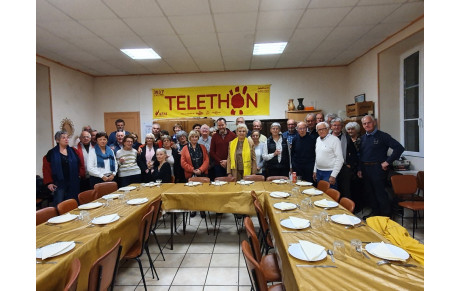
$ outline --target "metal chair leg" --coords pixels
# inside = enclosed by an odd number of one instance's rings
[[[142,264],[140,258],[134,258],[137,260],[139,267],[141,273],[142,279],[144,286],[145,291],[147,291],[146,283],[145,280],[143,272]]]

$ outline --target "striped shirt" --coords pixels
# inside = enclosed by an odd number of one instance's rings
[[[140,174],[142,172],[141,171],[136,161],[137,155],[137,151],[133,149],[129,151],[122,149],[121,149],[117,151],[116,156],[119,167],[118,169],[118,173],[119,177],[123,177]],[[120,162],[120,158],[121,158],[125,159],[123,163]]]

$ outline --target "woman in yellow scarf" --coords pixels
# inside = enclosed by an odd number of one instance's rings
[[[245,176],[257,173],[257,165],[253,142],[247,138],[248,127],[244,124],[238,124],[236,128],[237,137],[229,143],[229,148],[227,160],[227,173],[230,177],[232,176],[237,178],[237,180],[241,180]]]

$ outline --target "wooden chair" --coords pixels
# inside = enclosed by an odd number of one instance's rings
[[[261,251],[263,254],[265,249],[265,254],[268,254],[269,249],[273,248],[274,246],[271,237],[269,229],[269,226],[264,214],[262,207],[258,199],[256,199],[253,203],[256,211],[259,224],[259,228],[260,226],[262,230],[262,237],[259,239],[263,242]]]
[[[266,178],[266,181],[281,180],[290,180],[289,177],[285,176],[270,176]]]
[[[355,208],[355,202],[350,199],[346,197],[342,197],[340,200],[339,204],[343,206],[346,209],[352,213],[354,213],[353,212]]]
[[[339,202],[340,196],[340,192],[334,189],[330,188],[325,191],[324,192],[335,201],[338,202]]]
[[[64,214],[78,207],[78,204],[76,200],[74,199],[69,199],[64,201],[63,201],[57,205],[57,209],[59,214],[60,215]]]
[[[265,181],[265,177],[262,175],[248,175],[243,177],[243,180],[250,181]]]
[[[210,183],[210,178],[206,177],[191,177],[187,180],[190,182],[197,182],[206,183]]]
[[[158,198],[152,202],[152,204],[154,208],[154,213],[152,217],[151,228],[150,234],[152,235],[153,234],[155,240],[159,248],[161,254],[163,258],[163,260],[165,260],[158,238],[155,232],[155,231],[157,227],[158,221],[161,214],[161,209],[162,201],[160,196],[159,198]]]
[[[248,236],[248,240],[252,250],[254,257],[259,264],[265,277],[268,282],[273,282],[282,281],[281,273],[278,264],[276,257],[276,254],[273,253],[263,256],[260,250],[260,244],[258,239],[256,233],[253,223],[250,217],[245,217],[244,222],[246,232]]]
[[[262,271],[260,266],[255,259],[252,254],[251,248],[249,244],[246,240],[243,240],[241,244],[242,250],[245,260],[247,268],[251,281],[253,289],[257,291],[284,291],[285,289],[282,283],[277,284],[268,286],[267,284],[267,280],[264,275],[263,271]]]
[[[43,208],[36,211],[36,225],[38,225],[48,221],[48,219],[52,218],[53,217],[58,216],[58,212],[56,208],[54,207],[45,207],[47,208]]]
[[[225,177],[216,177],[215,180],[216,181],[234,182],[236,181],[236,177],[231,177],[225,176],[227,177],[223,176]]]
[[[424,193],[424,171],[418,171],[417,174],[417,186],[418,188],[417,195],[421,196],[420,195],[420,191],[423,191]]]
[[[154,271],[159,281],[159,278],[150,255],[148,245],[150,234],[153,213],[154,211],[154,205],[152,204],[149,208],[147,212],[143,217],[140,223],[139,228],[139,232],[137,241],[133,244],[124,256],[123,259],[135,259],[138,263],[141,275],[145,290],[147,290],[141,259],[140,259],[143,254],[145,250],[149,260],[150,266],[152,269],[152,276],[154,279]]]
[[[413,211],[413,233],[412,235],[414,238],[415,230],[417,227],[417,221],[418,211],[420,211],[424,210],[424,201],[402,201],[404,202],[400,202],[397,204],[405,209],[409,209]],[[403,227],[404,215],[404,210],[402,213],[402,225]]]
[[[72,263],[70,267],[69,271],[67,275],[67,282],[65,288],[64,286],[64,291],[74,291],[77,289],[78,277],[80,272],[81,266],[80,260],[77,258],[75,258]]]
[[[119,258],[121,253],[122,247],[120,244],[121,242],[121,238],[119,238],[113,247],[112,247],[103,255],[97,260],[92,265],[90,269],[88,283],[88,291],[108,290],[109,286],[113,291],[113,285],[116,275],[118,268]]]
[[[323,180],[319,180],[321,181],[318,181],[317,185],[317,189],[318,189],[324,192],[328,189],[330,188],[330,186],[329,182]]]
[[[113,182],[104,182],[95,184],[94,187],[95,194],[94,195],[95,199],[98,199],[107,194],[109,194],[114,192],[119,189],[117,183],[112,181]]]
[[[89,203],[95,200],[95,191],[93,190],[87,190],[78,194],[78,199],[80,204],[84,204]]]

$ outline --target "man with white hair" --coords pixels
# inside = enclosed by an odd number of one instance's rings
[[[89,131],[85,130],[84,129],[81,133],[79,138],[80,142],[75,146],[74,147],[77,151],[78,152],[80,157],[83,157],[84,161],[85,169],[85,176],[80,178],[80,191],[90,190],[89,174],[87,166],[89,153],[90,148],[92,147],[91,142],[91,135]]]
[[[116,134],[116,142],[110,145],[110,147],[114,152],[115,156],[117,152],[117,151],[123,148],[123,140],[125,135],[124,131],[118,131]]]
[[[210,130],[209,132],[209,127],[207,124],[203,124],[200,129],[201,136],[200,137],[198,141],[198,144],[202,144],[206,147],[208,154],[209,155],[211,143],[211,139],[213,139],[209,136]]]
[[[309,132],[306,122],[299,122],[297,125],[297,129],[298,135],[293,138],[292,142],[291,153],[291,157],[292,171],[296,173],[297,177],[301,177],[305,181],[313,182],[313,172],[315,161],[316,156],[315,151],[316,142],[318,135],[315,129]],[[314,118],[314,114],[312,114],[311,118]]]
[[[282,136],[287,139],[288,142],[290,146],[292,145],[292,141],[294,137],[298,134],[296,130],[296,125],[297,125],[296,121],[292,119],[288,119],[287,122],[287,124],[288,130],[282,133]]]
[[[262,134],[262,122],[259,120],[254,120],[253,123],[253,130],[255,130],[259,131],[260,135],[259,140],[259,142],[264,143],[268,142],[267,141],[267,137],[266,136]],[[248,140],[249,138],[252,142],[252,139],[249,135]]]
[[[366,132],[361,138],[359,154],[361,171],[358,171],[358,176],[363,178],[366,192],[371,195],[370,203],[371,201],[372,212],[363,218],[374,216],[391,216],[391,201],[389,196],[385,189],[385,185],[388,173],[388,166],[398,159],[404,151],[404,147],[387,133],[377,129],[375,125],[375,120],[371,115],[366,115],[361,119],[363,127]],[[392,153],[389,157],[387,154],[389,148],[392,148]]]
[[[321,122],[315,126],[319,136],[317,139],[315,149],[316,157],[313,175],[313,179],[316,181],[324,180],[330,183],[331,187],[337,190],[336,178],[339,173],[344,161],[340,141],[336,136],[329,134],[329,124],[325,122]]]
[[[237,117],[239,118],[236,118],[235,123],[236,127],[238,124],[245,124],[245,119],[242,117]],[[251,131],[248,129],[247,137],[250,137],[252,132],[253,131]],[[237,133],[236,129],[232,132],[236,134],[234,135],[237,135]]]

